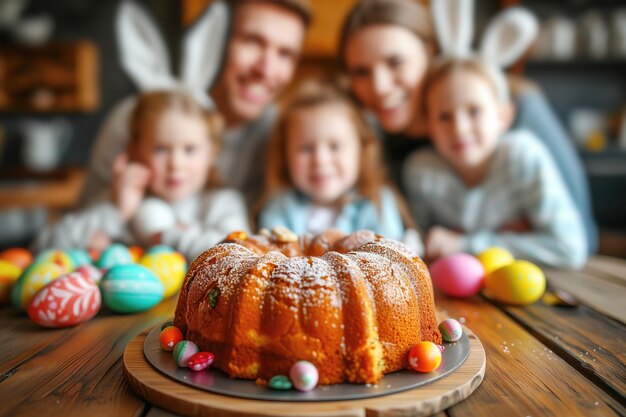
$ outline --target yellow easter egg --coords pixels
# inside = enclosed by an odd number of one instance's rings
[[[480,253],[477,257],[483,266],[485,270],[485,274],[488,275],[492,272],[504,266],[509,265],[515,261],[513,255],[507,250],[503,248],[499,247],[491,247]]]
[[[12,290],[12,300],[14,305],[21,310],[25,310],[30,302],[37,292],[47,284],[53,281],[66,273],[64,267],[59,264],[52,262],[45,262],[43,263],[34,263],[25,270],[19,277]]]
[[[164,286],[164,298],[167,298],[177,293],[181,288],[187,269],[187,265],[184,256],[177,252],[159,252],[152,254],[147,254],[140,259],[139,264],[149,269],[157,276]]]
[[[0,303],[10,300],[11,293],[13,286],[22,272],[22,269],[13,263],[6,260],[0,259]]]
[[[507,304],[524,305],[532,303],[536,301],[543,295],[546,285],[546,281],[545,276],[541,269],[528,261],[519,260],[502,267],[494,271],[485,278],[485,294],[493,299]]]

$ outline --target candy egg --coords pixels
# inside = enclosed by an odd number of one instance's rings
[[[132,257],[127,247],[122,244],[116,243],[107,247],[102,253],[97,263],[98,268],[103,269],[109,269],[114,266],[119,265],[132,264],[133,262]]]
[[[192,341],[182,340],[175,345],[173,352],[173,356],[174,360],[179,367],[188,367],[189,361],[195,354],[199,352],[198,346]]]
[[[319,374],[315,365],[307,361],[301,360],[292,365],[289,375],[294,387],[300,391],[306,392],[314,389],[318,382]]]
[[[183,340],[183,335],[179,328],[173,326],[169,326],[161,331],[160,336],[160,345],[162,350],[168,351],[172,351],[177,343]]]
[[[174,326],[173,321],[170,320],[166,322],[161,326],[161,331],[168,327],[173,326]]]
[[[22,268],[4,259],[0,259],[0,303],[7,301],[10,299],[12,288],[22,272]]]
[[[429,267],[433,284],[445,294],[454,297],[462,298],[471,296],[477,293],[482,286],[484,280],[485,272],[483,267],[479,260],[473,256],[463,253],[459,253],[439,259]]]
[[[503,266],[509,265],[515,261],[514,256],[507,250],[503,248],[499,247],[491,247],[477,255],[477,259],[480,261],[484,268],[486,276],[487,275],[499,268]]]
[[[101,305],[101,294],[95,282],[89,278],[77,272],[72,272],[57,279],[43,287],[35,296],[29,304],[27,312],[32,321],[44,327],[51,327],[56,328],[73,326],[88,320],[97,314]]]
[[[114,311],[124,313],[129,313],[143,311],[153,307],[161,301],[163,297],[164,287],[160,280],[149,270],[141,265],[133,264],[117,265],[107,271],[100,284],[104,303]]]
[[[457,320],[453,319],[447,319],[442,321],[439,325],[439,329],[442,335],[443,339],[448,342],[454,342],[458,341],[461,337],[463,332],[461,324]]]
[[[412,347],[409,353],[408,359],[409,367],[414,370],[419,372],[426,373],[433,371],[439,367],[442,358],[441,351],[437,345],[428,341],[422,341]]]
[[[86,251],[82,249],[75,248],[69,250],[66,252],[72,261],[75,268],[80,267],[84,265],[91,265],[91,257]]]
[[[37,292],[47,284],[53,281],[66,273],[64,267],[56,263],[52,263],[46,262],[42,263],[34,261],[19,277],[12,290],[12,302],[19,310],[25,310],[30,302]]]
[[[520,305],[524,305],[532,303],[536,301],[543,295],[546,285],[546,281],[545,276],[541,269],[528,261],[518,260],[511,264],[500,268],[488,275],[485,282],[485,294],[490,297],[498,301],[509,304]]]
[[[207,369],[213,362],[215,357],[213,353],[207,352],[199,352],[194,355],[188,360],[188,366],[191,370],[196,371],[201,371]]]
[[[21,248],[10,248],[0,253],[0,260],[4,260],[9,262],[17,266],[22,270],[28,267],[33,260],[33,256],[28,250]]]
[[[291,381],[287,376],[283,375],[274,375],[268,382],[268,387],[275,390],[287,390],[292,389],[293,385]]]
[[[164,253],[148,254],[140,259],[139,263],[152,271],[161,281],[165,287],[164,297],[167,298],[177,293],[181,288],[187,269],[187,265],[184,257],[179,252]]]

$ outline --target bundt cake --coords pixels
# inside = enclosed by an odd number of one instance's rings
[[[320,384],[347,383],[376,383],[386,373],[406,368],[408,350],[422,339],[441,344],[441,336],[437,324],[431,280],[425,264],[402,244],[364,230],[349,235],[333,230],[317,236],[297,236],[284,229],[261,235],[248,235],[243,232],[231,233],[225,241],[207,250],[190,264],[178,301],[174,322],[188,339],[216,355],[214,365],[234,378],[257,379],[257,383],[265,383],[274,375],[287,375],[292,364],[299,360],[308,360],[318,367]]]

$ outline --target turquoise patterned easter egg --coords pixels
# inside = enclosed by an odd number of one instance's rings
[[[133,260],[130,252],[128,248],[122,244],[116,243],[109,246],[104,250],[99,259],[97,263],[97,267],[101,269],[108,269],[114,266],[119,265],[132,264]]]
[[[160,280],[148,269],[140,265],[135,264],[115,265],[107,271],[100,284],[104,303],[114,311],[122,313],[131,313],[143,311],[149,309],[157,304],[163,299],[164,287]]]

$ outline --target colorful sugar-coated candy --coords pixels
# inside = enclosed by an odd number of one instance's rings
[[[116,243],[109,246],[103,251],[98,260],[97,264],[98,268],[107,270],[117,265],[124,265],[133,263],[132,257],[127,247],[122,244]]]
[[[27,269],[23,271],[12,289],[12,302],[19,310],[25,310],[36,293],[47,284],[64,275],[66,271],[64,267],[57,263],[45,262],[43,263],[34,261]]]
[[[165,245],[156,245],[151,247],[146,251],[145,255],[152,255],[166,253],[171,253],[176,251],[172,247]]]
[[[84,250],[77,248],[73,248],[75,249],[70,249],[66,252],[72,261],[75,269],[84,265],[89,265],[92,263],[90,255]]]
[[[179,367],[188,367],[189,359],[197,353],[199,352],[199,348],[194,342],[186,340],[182,340],[176,344],[173,352],[173,356],[174,360]]]
[[[170,320],[166,322],[161,326],[161,331],[168,327],[173,326],[174,326],[173,321]]]
[[[276,375],[269,379],[268,387],[275,390],[288,390],[294,386],[288,376],[282,375]]]
[[[315,365],[307,361],[301,360],[292,365],[289,374],[291,380],[294,387],[300,391],[306,392],[314,389],[318,382],[319,374]]]
[[[168,351],[172,351],[177,343],[183,340],[183,336],[181,330],[174,326],[169,326],[162,330],[160,334],[160,345],[162,350]]]
[[[514,257],[509,251],[503,248],[499,247],[491,247],[477,255],[477,259],[480,261],[483,266],[485,271],[485,275],[487,275],[503,266],[509,265],[515,261]]]
[[[484,280],[485,272],[483,266],[477,258],[471,255],[463,253],[458,253],[440,259],[433,263],[430,268],[431,277],[434,285],[447,295],[462,298],[469,297],[477,293],[481,288]]]
[[[72,272],[75,268],[73,261],[69,255],[65,252],[60,250],[54,249],[50,249],[41,252],[36,256],[31,265],[37,264],[48,263],[54,263],[59,265],[63,267],[65,273]]]
[[[0,259],[0,303],[2,303],[9,300],[11,295],[12,288],[22,272],[22,268],[15,264],[3,259]]]
[[[528,261],[518,260],[509,265],[499,268],[487,276],[485,283],[485,294],[490,297],[498,301],[509,304],[520,305],[526,305],[537,301],[544,293],[546,286],[546,279],[544,274],[540,268]]]
[[[409,367],[414,370],[419,372],[426,373],[433,371],[439,367],[442,358],[441,351],[437,344],[427,341],[422,341],[412,347],[409,353],[408,359]]]
[[[444,341],[450,342],[454,342],[458,341],[461,337],[463,332],[461,324],[457,320],[453,319],[447,319],[442,321],[439,325],[439,329],[442,335]]]
[[[94,282],[98,283],[101,281],[103,274],[101,270],[91,264],[87,264],[79,267],[74,271],[80,274],[93,280]]]
[[[140,258],[144,255],[144,249],[139,246],[131,246],[128,248],[134,263],[138,263]]]
[[[17,266],[22,270],[28,267],[33,260],[32,254],[27,250],[23,248],[10,248],[0,253],[0,260],[4,260],[9,262]]]
[[[165,289],[164,298],[167,298],[177,293],[180,289],[182,285],[187,269],[186,261],[182,254],[175,252],[160,252],[158,253],[149,253],[141,258],[139,263],[149,269],[160,279],[163,284]]]
[[[130,313],[144,311],[158,304],[163,298],[164,287],[160,280],[149,270],[141,265],[133,264],[114,265],[104,276],[100,284],[104,303],[114,311],[122,313]]]
[[[43,287],[35,296],[30,303],[27,311],[30,318],[36,323],[44,327],[69,327],[87,321],[97,314],[101,306],[101,296],[99,288],[93,280],[77,272],[72,272],[57,279]]]
[[[194,355],[188,360],[188,366],[191,370],[196,371],[201,371],[207,369],[213,362],[215,357],[213,353],[207,352],[199,352]]]

